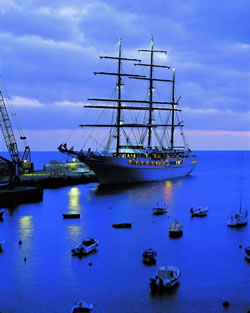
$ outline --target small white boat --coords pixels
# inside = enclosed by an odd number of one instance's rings
[[[3,250],[3,245],[5,242],[5,240],[0,240],[0,252],[4,251]]]
[[[90,303],[85,302],[87,301],[82,300],[74,304],[72,308],[71,313],[88,313],[92,312],[93,308],[93,305]]]
[[[152,214],[155,215],[161,215],[167,213],[167,209],[166,204],[162,205],[161,206],[158,202],[157,205],[157,206],[152,209]]]
[[[207,215],[208,209],[207,207],[200,207],[193,209],[192,207],[190,211],[190,212],[193,218],[195,216],[202,217]]]
[[[250,259],[250,246],[244,248],[245,256],[249,261]]]
[[[245,225],[248,223],[248,211],[242,211],[240,207],[240,211],[233,214],[228,218],[227,225],[231,227],[237,227]]]
[[[184,226],[176,220],[174,221],[176,222],[171,223],[169,226],[169,236],[173,238],[177,238],[181,236],[182,236],[183,232],[183,230]]]
[[[150,279],[150,288],[153,290],[157,289],[170,288],[174,286],[177,282],[181,274],[181,270],[176,267],[171,265],[167,266],[163,266],[159,268],[155,276],[151,278]]]
[[[148,249],[143,252],[142,259],[143,263],[150,264],[155,264],[157,259],[157,255],[156,251],[150,248],[151,249]]]
[[[83,255],[88,254],[93,251],[95,250],[99,243],[96,239],[92,238],[88,238],[84,240],[79,244],[78,244],[76,248],[72,249],[72,255]]]

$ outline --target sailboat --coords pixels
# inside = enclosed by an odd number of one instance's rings
[[[191,174],[197,164],[197,158],[188,146],[183,131],[183,124],[178,114],[181,110],[179,106],[180,97],[176,100],[175,91],[175,68],[173,72],[171,79],[163,79],[154,77],[154,70],[160,68],[169,70],[171,66],[155,64],[154,59],[156,54],[167,54],[167,51],[154,49],[154,41],[152,37],[151,49],[140,49],[139,52],[150,54],[150,63],[143,64],[140,59],[126,58],[122,56],[122,40],[119,41],[119,47],[118,56],[101,56],[100,59],[109,59],[118,62],[118,71],[114,73],[110,72],[94,72],[94,74],[109,75],[117,77],[115,98],[90,98],[89,101],[97,101],[98,105],[85,105],[84,108],[90,108],[108,110],[113,110],[116,112],[115,122],[108,124],[82,124],[81,127],[101,127],[110,129],[110,135],[104,150],[93,152],[90,148],[86,151],[75,151],[73,147],[68,149],[66,144],[62,144],[57,148],[60,152],[76,156],[82,162],[86,164],[93,170],[97,177],[100,184],[123,184],[140,182],[166,180],[177,177],[182,177]],[[147,100],[125,99],[122,93],[122,89],[125,79],[133,79],[149,82],[148,93]],[[154,93],[156,86],[156,82],[170,84],[171,100],[160,101],[156,101],[154,97]],[[123,62],[132,62],[137,62],[133,65],[149,68],[149,76],[123,73]],[[146,116],[143,122],[133,121],[124,122],[125,111],[138,112],[143,112]],[[179,146],[175,145],[175,128],[179,128],[183,141],[183,145]],[[130,129],[130,134],[141,130],[141,137],[134,142],[128,134],[127,129]],[[165,114],[158,122],[154,122],[159,113]],[[111,143],[115,138],[115,146],[111,147]]]
[[[231,227],[243,226],[247,224],[248,222],[248,211],[242,211],[241,206],[240,207],[239,212],[236,212],[231,215],[228,219],[227,225]]]
[[[235,212],[228,218],[227,225],[231,227],[238,227],[246,225],[248,222],[248,210],[242,210],[242,191],[243,187],[242,178],[241,180],[241,189],[240,200],[240,204],[239,211],[237,212]]]

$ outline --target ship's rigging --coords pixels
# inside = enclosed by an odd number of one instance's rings
[[[188,145],[184,142],[184,147],[176,147],[174,143],[175,127],[181,127],[181,134],[183,134],[183,123],[179,119],[177,124],[176,121],[175,114],[181,111],[181,109],[177,107],[179,103],[180,97],[176,101],[175,94],[175,69],[173,69],[173,74],[172,79],[164,79],[154,77],[154,68],[170,69],[170,66],[157,64],[154,63],[154,54],[167,54],[167,51],[161,50],[156,50],[154,47],[154,42],[152,37],[151,49],[143,49],[137,50],[141,53],[150,53],[150,63],[142,63],[140,59],[126,58],[122,56],[122,40],[119,41],[119,49],[118,56],[101,56],[100,59],[109,59],[117,61],[117,72],[94,72],[95,75],[104,75],[117,76],[116,88],[117,92],[116,98],[89,98],[88,101],[104,102],[109,104],[86,105],[83,107],[87,108],[116,110],[116,121],[109,124],[81,124],[80,127],[110,127],[109,137],[107,141],[106,148],[108,150],[114,137],[116,140],[116,153],[119,154],[119,148],[121,144],[121,134],[123,133],[127,143],[131,141],[125,129],[130,128],[134,134],[134,129],[145,129],[146,131],[142,132],[140,136],[139,143],[144,144],[145,139],[147,136],[147,146],[152,148],[152,134],[155,134],[156,139],[162,148],[164,139],[169,141],[168,149],[183,148]],[[149,85],[148,90],[148,98],[144,100],[130,99],[126,99],[122,98],[122,88],[124,85],[124,78],[148,81]],[[155,82],[166,83],[172,84],[172,90],[171,101],[156,101],[153,96],[155,88]],[[134,111],[148,111],[147,120],[141,123],[136,121],[132,123],[123,123],[122,114],[125,110]],[[149,67],[149,75],[147,76],[136,74],[122,73],[122,62],[127,62],[129,61],[135,62],[134,66]],[[169,110],[170,114],[166,120],[159,123],[155,123],[153,114],[156,111],[160,112]],[[157,126],[163,128],[161,137],[156,130]],[[167,128],[170,128],[170,136],[168,136]]]

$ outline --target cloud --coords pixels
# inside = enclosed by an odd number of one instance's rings
[[[247,83],[249,79],[249,55],[247,1],[243,0],[233,1],[223,4],[213,0],[208,3],[192,0],[180,6],[179,2],[158,0],[153,3],[148,1],[140,2],[128,0],[125,6],[123,0],[89,1],[73,0],[69,2],[65,0],[26,0],[22,2],[15,0],[2,0],[0,11],[0,39],[2,43],[0,54],[0,73],[7,85],[19,115],[24,122],[25,127],[59,129],[77,126],[79,112],[86,112],[81,108],[88,97],[110,97],[116,82],[116,77],[92,77],[92,71],[111,71],[116,70],[117,63],[112,60],[99,60],[99,55],[118,55],[118,38],[123,37],[123,46],[122,53],[123,57],[141,58],[144,63],[149,62],[149,53],[137,54],[137,49],[150,47],[151,34],[155,35],[155,49],[168,50],[167,56],[160,54],[155,56],[156,63],[176,67],[176,96],[182,95],[181,102],[186,109],[183,113],[188,128],[212,129],[249,131],[249,93]],[[125,97],[131,98],[147,94],[148,83],[134,81],[127,82],[124,78],[125,86],[123,90]],[[123,62],[124,70],[142,73],[142,67],[134,67],[133,62]],[[155,68],[155,74],[165,78],[171,78],[171,72]],[[163,93],[163,97],[169,97],[169,92]],[[148,75],[148,67],[144,73]],[[93,109],[91,117],[95,115]]]
[[[183,111],[182,116],[184,116],[184,123],[189,130],[195,128],[203,130],[208,127],[212,130],[237,131],[250,131],[250,111],[242,112],[236,112],[229,109],[223,110],[212,108],[205,109],[207,108],[200,109],[202,108],[195,109],[188,107],[183,107]]]
[[[65,101],[59,101],[55,103],[55,105],[65,107],[82,107],[86,104],[88,103],[81,102]]]
[[[14,96],[10,99],[10,103],[16,106],[33,107],[44,107],[44,104],[35,99],[31,99],[18,96]]]
[[[250,150],[250,131],[238,131],[210,130],[188,130],[188,141],[192,150]]]
[[[28,37],[37,36],[48,40],[61,41],[68,41],[72,43],[80,43],[86,46],[91,42],[96,44],[101,41],[105,45],[105,38],[110,44],[110,32],[115,30],[120,33],[120,36],[124,36],[127,32],[136,34],[140,33],[142,23],[138,20],[140,15],[124,10],[118,10],[113,6],[104,1],[86,1],[82,2],[78,1],[73,1],[70,5],[65,1],[54,3],[48,2],[41,5],[30,5],[26,2],[21,5],[16,1],[12,1],[10,5],[6,5],[4,10],[0,11],[0,28],[2,32],[7,32],[17,36],[24,36]],[[19,27],[16,27],[18,21]],[[101,23],[102,27],[99,26]]]
[[[222,47],[223,47],[225,51],[229,49],[230,50],[236,52],[249,53],[250,51],[250,45],[249,43],[241,42],[233,42],[232,44],[228,45],[222,45]]]

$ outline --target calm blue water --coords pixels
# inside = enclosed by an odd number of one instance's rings
[[[199,164],[192,176],[183,179],[118,188],[100,188],[97,183],[67,187],[54,190],[44,190],[44,199],[42,203],[21,205],[5,212],[4,221],[0,223],[0,239],[5,239],[4,252],[0,254],[0,313],[69,313],[74,302],[83,299],[92,303],[96,313],[193,313],[212,313],[223,312],[246,313],[250,308],[250,264],[245,260],[243,251],[238,245],[250,245],[250,224],[240,229],[232,229],[226,226],[228,214],[239,208],[241,184],[241,177],[243,177],[243,207],[250,209],[250,152],[198,152]],[[179,286],[171,292],[151,294],[149,286],[149,278],[154,275],[158,266],[172,264],[177,266],[182,270]],[[71,251],[85,236],[92,236],[98,239],[100,243],[97,252],[81,259],[71,256]],[[178,239],[170,239],[168,235],[168,224],[176,218],[184,224],[184,235]],[[142,252],[148,248],[155,248],[158,253],[157,266],[144,266],[141,261]],[[54,152],[33,153],[36,170],[51,159],[62,158],[58,153]],[[164,216],[152,216],[152,207],[161,199],[169,205],[169,214]],[[190,218],[190,207],[205,206],[209,208],[208,216],[204,218]],[[62,220],[62,213],[77,212],[81,213],[81,220]],[[115,229],[110,226],[117,222],[133,222],[133,229]],[[225,309],[221,306],[224,300],[230,301],[230,307]],[[20,239],[24,242],[18,245]]]

